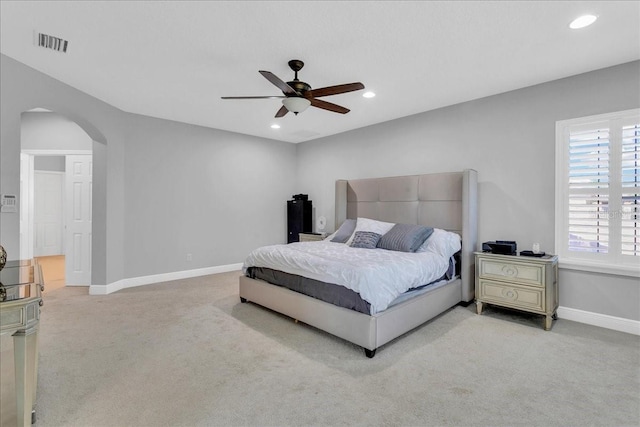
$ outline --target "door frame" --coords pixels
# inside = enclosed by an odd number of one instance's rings
[[[34,220],[33,216],[34,196],[34,156],[27,153],[21,152],[20,175],[20,216],[19,220],[20,238],[20,259],[32,259],[35,245],[34,238]]]
[[[92,155],[94,150],[71,150],[49,149],[22,149],[20,153],[28,156],[27,164],[28,170],[26,176],[26,189],[22,188],[22,182],[20,190],[21,199],[26,198],[26,203],[21,203],[21,209],[26,209],[26,212],[21,213],[20,218],[20,229],[25,230],[20,243],[20,255],[21,259],[32,259],[34,252],[35,238],[33,213],[34,209],[34,176],[35,174],[34,161],[35,156],[57,156],[78,155]],[[65,264],[72,262],[65,254]],[[65,201],[62,205],[65,210],[67,194],[64,194]],[[67,248],[63,238],[63,247]],[[23,225],[23,217],[26,222]]]

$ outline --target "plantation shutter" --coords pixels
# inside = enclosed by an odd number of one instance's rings
[[[557,203],[556,244],[561,263],[565,261],[574,265],[601,266],[618,271],[631,271],[640,272],[640,109],[557,122],[557,154],[556,199]]]
[[[621,224],[621,251],[622,255],[633,256],[640,256],[640,229],[638,219],[639,207],[640,154],[640,124],[636,124],[629,126],[624,126],[622,130],[621,157],[622,155],[621,168],[622,205]]]
[[[609,160],[610,144],[608,127],[583,131],[575,131],[570,133],[569,142],[569,182],[568,235],[568,250],[595,253],[607,253],[609,240],[609,223],[608,219],[609,199]]]

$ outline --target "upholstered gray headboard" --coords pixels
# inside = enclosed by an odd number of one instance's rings
[[[468,169],[461,172],[427,174],[406,176],[336,181],[335,221],[336,229],[348,218],[364,217],[393,223],[418,224],[447,230],[458,233],[462,238],[461,262],[462,300],[471,301],[474,297],[474,284],[475,265],[473,252],[477,250],[477,171]]]

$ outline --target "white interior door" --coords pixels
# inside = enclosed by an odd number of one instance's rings
[[[65,189],[67,205],[65,210],[66,224],[65,238],[66,268],[66,286],[89,286],[91,281],[91,253],[92,187],[92,155],[66,155],[66,180]]]
[[[62,243],[63,231],[62,209],[63,191],[64,173],[47,171],[35,171],[34,176],[34,227],[35,233],[34,256],[42,256],[59,255],[63,254],[63,247]]]

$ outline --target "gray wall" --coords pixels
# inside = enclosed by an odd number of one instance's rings
[[[297,145],[298,165],[296,192],[307,193],[313,199],[316,217],[322,215],[327,218],[327,230],[334,230],[334,180],[451,171],[469,168],[477,170],[479,178],[479,241],[502,239],[517,240],[520,249],[530,249],[533,242],[539,242],[543,251],[554,252],[555,180],[555,121],[640,107],[640,61],[617,66],[440,109]],[[560,301],[562,306],[636,320],[640,320],[640,289],[636,279],[566,270],[561,270]],[[375,102],[385,102],[380,96]]]
[[[103,285],[127,278],[242,262],[250,250],[260,245],[285,242],[286,200],[293,194],[295,173],[295,145],[125,113],[1,54],[0,69],[1,114],[0,119],[0,192],[19,194],[19,158],[22,113],[38,107],[53,111],[77,123],[93,140],[94,171],[93,194],[93,240],[92,285]],[[19,215],[3,213],[0,217],[0,239],[10,255],[19,253]],[[191,253],[193,260],[186,262],[186,253]]]
[[[39,171],[65,172],[66,167],[65,162],[65,156],[43,155],[34,156],[34,170]]]
[[[293,194],[295,178],[295,146],[289,143],[263,139],[222,131],[141,116],[130,115],[128,130],[128,143],[125,149],[125,198],[126,210],[125,277],[134,277],[243,262],[249,252],[259,246],[286,242],[286,201]],[[187,261],[186,254],[191,254],[193,261]]]
[[[76,123],[61,115],[54,112],[26,112],[21,115],[21,123],[20,136],[22,149],[43,151],[47,150],[92,151],[93,142],[87,133]],[[34,170],[65,172],[65,156],[46,155],[35,155],[34,160]]]
[[[27,112],[22,114],[21,119],[21,143],[23,149],[42,150],[50,149],[67,150],[92,150],[93,142],[87,133],[77,124],[66,117],[54,112]]]

